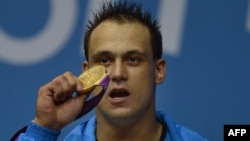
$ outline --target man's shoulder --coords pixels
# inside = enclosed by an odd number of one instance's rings
[[[176,123],[175,122],[173,119],[166,114],[162,112],[158,111],[156,114],[159,121],[164,122],[167,127],[167,137],[172,139],[173,140],[190,141],[207,141],[207,139],[203,137],[199,134],[196,132],[181,125]]]
[[[176,127],[179,131],[180,135],[183,139],[185,141],[208,141],[208,140],[195,131],[187,128],[181,125],[177,124],[176,123]]]

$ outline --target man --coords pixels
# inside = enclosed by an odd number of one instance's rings
[[[99,103],[96,107],[96,116],[78,126],[66,136],[65,141],[158,141],[201,141],[206,140],[196,133],[177,124],[166,115],[160,112],[156,112],[155,106],[156,86],[164,81],[166,69],[166,64],[162,57],[162,39],[157,21],[152,20],[149,12],[143,12],[140,5],[133,3],[122,2],[116,3],[106,2],[99,13],[95,14],[94,20],[89,22],[84,39],[84,44],[85,54],[87,61],[83,61],[83,70],[86,70],[96,65],[101,65],[105,66],[110,77],[110,82],[107,90]],[[19,136],[18,140],[22,141],[41,140],[43,141],[56,140],[62,128],[74,121],[82,110],[88,94],[82,93],[83,85],[79,79],[70,72],[66,72],[40,88],[38,94],[35,119],[29,123],[27,131]],[[77,92],[77,96],[72,97],[73,92]]]

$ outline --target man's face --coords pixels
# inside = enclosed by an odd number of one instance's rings
[[[126,119],[135,117],[144,113],[154,108],[154,103],[155,83],[161,83],[155,79],[157,79],[157,63],[153,59],[153,55],[150,40],[150,35],[148,29],[141,24],[136,22],[128,23],[119,23],[108,20],[103,22],[94,29],[91,35],[89,45],[89,62],[84,62],[84,68],[86,69],[94,65],[102,65],[106,67],[107,71],[110,75],[110,83],[107,91],[98,105],[96,109],[97,114],[107,118]]]

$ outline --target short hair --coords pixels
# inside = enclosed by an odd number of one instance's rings
[[[93,30],[101,23],[106,20],[113,20],[120,23],[131,22],[137,21],[148,28],[151,38],[151,46],[153,54],[153,59],[160,59],[162,56],[162,37],[161,33],[159,29],[159,25],[157,20],[153,20],[150,11],[143,11],[142,8],[142,4],[136,4],[138,3],[123,1],[125,2],[114,2],[108,1],[110,2],[103,3],[101,8],[99,12],[93,13],[93,19],[88,21],[85,32],[84,43],[85,56],[88,61],[88,53],[90,37]]]

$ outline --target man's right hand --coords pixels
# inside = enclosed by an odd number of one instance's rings
[[[75,76],[70,72],[65,72],[67,73],[62,74],[40,88],[38,93],[36,109],[36,116],[34,120],[35,123],[41,126],[52,129],[59,130],[76,119],[76,118],[79,114],[83,108],[84,103],[87,98],[89,94],[90,93],[82,93],[83,87],[84,87],[81,81]],[[77,92],[77,96],[73,97],[72,96],[73,92]]]

